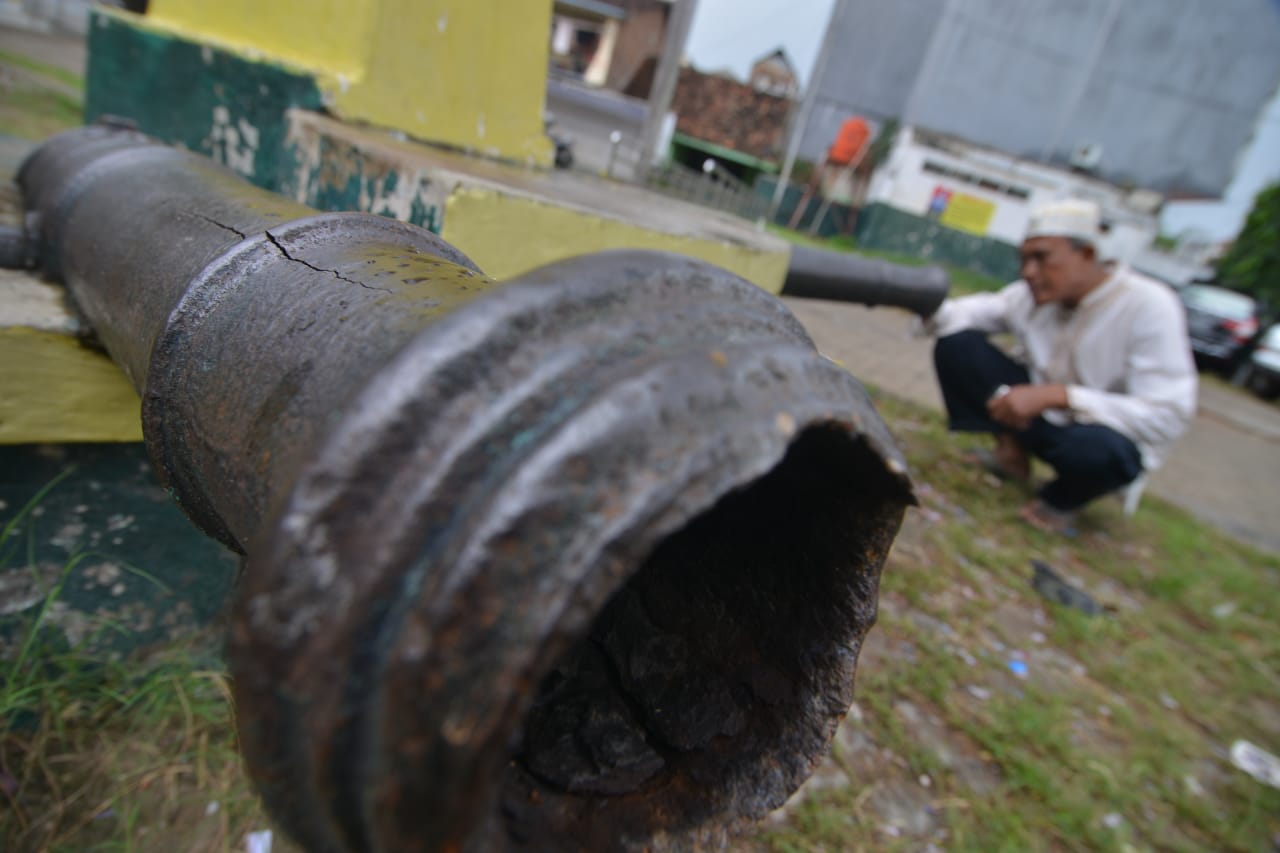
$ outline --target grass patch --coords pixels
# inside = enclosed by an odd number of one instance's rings
[[[235,738],[228,681],[218,654],[217,638],[198,637],[121,660],[87,653],[98,633],[130,629],[108,622],[87,626],[75,644],[54,623],[64,587],[80,562],[97,555],[85,550],[72,555],[54,578],[40,579],[30,557],[35,526],[28,523],[42,500],[72,471],[68,469],[44,487],[0,529],[0,573],[31,572],[34,582],[44,582],[41,600],[26,611],[0,672],[0,849],[18,851],[149,850],[207,851],[241,849],[244,833],[269,825],[242,772]],[[27,536],[16,533],[25,523]]]
[[[942,849],[959,851],[1028,850],[1270,850],[1280,832],[1280,793],[1233,767],[1227,754],[1237,738],[1280,753],[1280,561],[1243,545],[1149,494],[1135,518],[1124,519],[1118,502],[1104,501],[1086,511],[1078,539],[1054,539],[1022,528],[1013,512],[1025,497],[1015,486],[990,481],[962,458],[972,442],[946,435],[942,416],[876,392],[873,397],[903,447],[916,479],[922,506],[911,512],[881,580],[881,617],[862,656],[857,690],[859,750],[841,749],[838,766],[855,770],[848,785],[805,794],[792,804],[785,824],[771,829],[749,849],[784,850]],[[1030,585],[1032,559],[1044,560],[1105,607],[1095,618],[1043,601]],[[1025,663],[1026,676],[1014,674],[1013,662]]]
[[[33,140],[41,140],[82,123],[82,102],[83,80],[81,76],[58,67],[46,64],[19,54],[0,50],[0,134]]]
[[[81,75],[58,66],[50,65],[20,54],[0,50],[0,65],[7,65],[23,69],[59,82],[66,86],[81,90],[84,86],[84,81]]]
[[[115,664],[90,660],[44,637],[30,647],[31,655],[8,672],[0,696],[7,724],[0,738],[0,766],[4,774],[4,808],[0,810],[0,844],[7,850],[100,850],[113,849],[224,850],[238,845],[246,831],[267,825],[259,806],[242,775],[234,738],[226,677],[215,656],[178,648]]]
[[[0,79],[0,134],[33,140],[42,140],[55,134],[82,124],[82,106],[79,100],[57,91],[21,82],[7,84]]]

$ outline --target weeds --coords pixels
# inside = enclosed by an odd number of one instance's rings
[[[41,140],[82,123],[81,93],[83,89],[83,80],[79,75],[5,51],[0,51],[0,133],[24,139]]]
[[[22,83],[4,85],[0,80],[0,133],[24,139],[41,140],[82,123],[82,107],[79,100],[63,93],[52,91],[41,86]]]
[[[120,661],[87,652],[97,632],[129,630],[127,626],[100,623],[74,645],[49,620],[75,567],[96,553],[82,550],[69,558],[19,627],[16,652],[0,669],[0,846],[4,850],[230,850],[248,829],[260,828],[266,822],[242,775],[235,742],[228,683],[213,642],[205,636]],[[73,472],[69,468],[38,491],[0,530],[0,569],[14,570],[14,558],[29,557],[34,534],[17,532],[54,488]],[[152,582],[160,582],[135,567],[125,568]]]
[[[13,53],[9,51],[0,50],[0,65],[7,65],[17,67],[41,76],[55,80],[67,87],[78,90],[83,88],[83,76],[63,68],[38,61],[27,56]]]

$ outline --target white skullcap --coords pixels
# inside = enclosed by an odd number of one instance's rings
[[[1100,208],[1096,203],[1079,199],[1066,199],[1046,204],[1032,211],[1025,238],[1054,236],[1080,240],[1096,247],[1102,237]]]

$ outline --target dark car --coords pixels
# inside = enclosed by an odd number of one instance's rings
[[[1198,359],[1219,366],[1227,365],[1258,331],[1258,306],[1250,296],[1216,286],[1201,284],[1190,284],[1179,291],[1186,309],[1188,328],[1192,348]]]

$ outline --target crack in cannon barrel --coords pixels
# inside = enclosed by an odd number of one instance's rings
[[[38,231],[41,268],[62,280],[104,346],[141,392],[144,436],[164,483],[195,524],[245,556],[232,603],[228,652],[245,763],[270,812],[309,851],[711,849],[785,801],[819,763],[851,702],[858,647],[875,618],[879,572],[912,494],[903,459],[859,383],[823,356],[779,300],[726,271],[664,252],[614,251],[568,260],[495,284],[454,248],[424,230],[373,215],[316,212],[255,188],[207,160],[120,130],[85,128],[49,140],[24,165],[19,179]]]

